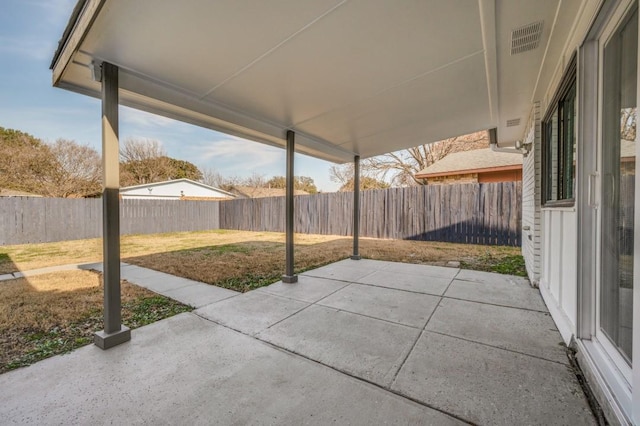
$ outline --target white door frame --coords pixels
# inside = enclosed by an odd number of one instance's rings
[[[614,413],[621,419],[625,417],[640,426],[640,337],[640,287],[636,284],[634,293],[633,344],[634,362],[630,372],[625,373],[618,368],[621,358],[614,361],[615,355],[596,336],[598,332],[597,282],[599,278],[599,252],[599,220],[598,207],[600,203],[599,195],[601,190],[598,149],[601,129],[600,105],[601,101],[601,40],[606,40],[618,27],[621,20],[626,16],[636,0],[612,0],[604,4],[578,53],[577,81],[578,89],[578,143],[576,155],[577,170],[576,177],[578,189],[576,204],[578,215],[578,293],[577,320],[577,346],[586,356],[592,374],[605,398],[609,400]],[[634,267],[634,282],[640,283],[640,174],[636,174],[635,192]],[[636,143],[636,165],[640,163],[640,143]]]

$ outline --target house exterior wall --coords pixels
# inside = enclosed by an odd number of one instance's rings
[[[503,182],[518,181],[522,181],[522,169],[518,170],[495,171],[483,173],[478,173],[478,183],[488,183]]]
[[[522,218],[523,233],[522,238],[522,252],[525,262],[529,279],[535,286],[539,285],[540,280],[541,262],[540,258],[541,248],[541,130],[540,103],[536,102],[533,107],[523,142],[531,146],[531,150],[523,159],[523,190],[522,201],[523,205]]]
[[[640,295],[635,290],[633,327],[634,361],[628,365],[605,337],[600,336],[601,324],[598,318],[601,286],[600,279],[599,241],[594,230],[599,228],[598,204],[602,189],[599,158],[598,133],[602,125],[597,118],[599,93],[596,89],[602,76],[598,60],[598,48],[605,39],[603,27],[615,28],[621,18],[635,3],[630,0],[592,1],[586,0],[583,5],[552,75],[543,78],[538,82],[543,92],[535,96],[529,125],[523,137],[525,143],[533,142],[531,152],[523,161],[523,239],[522,250],[528,274],[533,283],[538,283],[541,294],[565,342],[577,350],[578,362],[597,400],[602,406],[608,421],[613,424],[640,424],[640,368],[637,355],[640,351],[640,302]],[[543,207],[541,191],[542,166],[540,121],[548,110],[570,60],[579,48],[577,76],[577,120],[575,202],[573,206]],[[635,265],[634,282],[640,281],[639,254],[640,243],[636,232],[634,259]],[[637,223],[640,216],[640,186],[636,185],[635,206]],[[600,10],[602,20],[595,20]],[[630,365],[631,373],[625,372]],[[559,45],[549,49],[560,49]]]
[[[185,181],[177,181],[175,182],[168,182],[160,185],[122,190],[120,193],[122,198],[131,199],[169,199],[178,200],[182,197],[191,197],[215,199],[230,198],[227,194]]]
[[[503,170],[501,171],[495,171],[475,173],[459,174],[443,176],[431,177],[427,179],[427,184],[431,185],[450,184],[484,183],[508,182],[515,181],[522,181],[522,170]]]
[[[433,177],[427,179],[427,184],[432,185],[457,184],[478,183],[478,173],[472,173],[470,174],[464,174],[443,176]]]

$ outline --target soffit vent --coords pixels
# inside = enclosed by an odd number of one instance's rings
[[[510,119],[506,121],[506,127],[514,127],[520,125],[521,120],[520,118],[516,118],[514,119]]]
[[[522,53],[538,48],[541,37],[544,21],[539,21],[516,29],[511,32],[511,55]]]

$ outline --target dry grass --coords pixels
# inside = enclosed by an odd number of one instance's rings
[[[0,274],[22,271],[64,264],[96,262],[102,260],[102,239],[87,239],[49,243],[0,246]],[[147,235],[130,235],[121,237],[121,249],[122,257],[140,256],[186,249],[253,241],[284,242],[284,234],[278,233],[268,233],[221,230],[213,231],[171,233]],[[311,244],[334,240],[341,237],[313,235],[299,235],[296,244]]]
[[[62,353],[91,342],[94,331],[102,329],[102,308],[103,294],[100,274],[88,271],[67,271],[0,282],[0,372],[28,364],[55,354]],[[122,281],[123,323],[133,328],[191,309],[185,306],[124,281]]]
[[[285,237],[283,233],[218,230],[214,231],[124,236],[121,240],[121,253],[124,261],[145,267],[239,291],[245,291],[268,284],[279,279],[284,269],[284,247]],[[413,241],[362,238],[360,244],[362,256],[367,258],[411,263],[444,264],[448,261],[458,261],[466,268],[524,275],[524,268],[519,248]],[[101,239],[86,240],[41,244],[7,246],[0,248],[0,273],[5,273],[63,264],[100,261],[102,252]],[[331,236],[296,234],[296,271],[300,272],[346,258],[351,254],[352,238]]]
[[[243,292],[269,284],[280,279],[285,267],[284,234],[262,233],[259,238],[248,241],[244,239],[231,243],[212,244],[195,248],[164,252],[145,256],[126,257],[126,261],[133,264]],[[519,257],[519,248],[395,240],[361,239],[360,246],[360,254],[366,258],[401,262],[443,265],[450,261],[460,261],[465,268],[520,274],[524,273],[522,268],[503,270],[504,261]],[[349,238],[296,235],[295,258],[296,273],[298,273],[347,258],[351,253],[353,241]]]
[[[102,329],[102,292],[100,275],[87,271],[68,271],[0,282],[0,372],[28,364],[55,354],[66,352],[91,341],[93,332]],[[284,270],[284,233],[230,231],[210,231],[149,235],[126,236],[121,239],[122,259],[129,263],[239,291],[247,291],[279,280]],[[362,238],[360,244],[360,252],[364,258],[404,262],[442,265],[449,261],[459,261],[464,268],[525,275],[519,248]],[[97,261],[101,260],[101,239],[0,247],[0,274],[63,264]],[[123,281],[123,323],[132,328],[190,309],[185,306]],[[296,273],[348,258],[352,249],[352,238],[297,234],[295,238]]]

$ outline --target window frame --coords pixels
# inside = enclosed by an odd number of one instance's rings
[[[541,162],[542,181],[541,202],[543,208],[564,207],[575,207],[576,184],[574,179],[571,198],[564,198],[566,189],[565,184],[567,168],[567,148],[564,116],[568,99],[573,93],[573,103],[572,108],[573,116],[577,117],[576,111],[577,105],[577,55],[574,53],[562,77],[561,82],[547,109],[542,121]],[[556,148],[558,167],[556,178],[558,183],[558,200],[549,200],[550,184],[550,175],[548,171],[548,157],[551,153],[549,132],[553,130],[552,123],[556,116],[558,141]],[[572,124],[574,129],[572,133],[573,138],[572,155],[574,165],[573,176],[577,176],[577,156],[575,152],[577,145],[576,125],[575,120]]]

